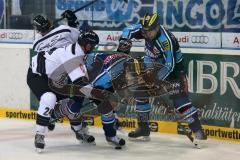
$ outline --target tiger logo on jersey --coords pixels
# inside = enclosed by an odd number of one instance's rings
[[[167,40],[163,42],[164,50],[170,50],[170,44]]]

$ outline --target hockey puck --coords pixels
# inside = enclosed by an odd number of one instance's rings
[[[123,148],[120,146],[116,146],[115,149],[118,150]]]

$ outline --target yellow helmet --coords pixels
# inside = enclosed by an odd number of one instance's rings
[[[145,14],[141,22],[141,23],[143,30],[148,31],[154,30],[159,24],[160,26],[160,23],[159,18],[157,13],[150,14],[146,13],[148,14]]]

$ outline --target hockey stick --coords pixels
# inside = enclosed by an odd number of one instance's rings
[[[73,11],[73,13],[75,13],[81,10],[82,10],[87,7],[93,4],[99,0],[94,0],[88,3]],[[56,19],[53,23],[55,24],[64,19],[64,17],[60,17],[62,18]]]

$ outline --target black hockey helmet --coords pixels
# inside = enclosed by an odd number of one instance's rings
[[[159,18],[157,13],[151,14],[147,13],[143,16],[145,17],[141,20],[142,29],[145,31],[150,31],[156,29],[160,24]]]
[[[94,31],[90,30],[89,31],[85,31],[81,32],[78,38],[78,42],[81,46],[85,46],[86,44],[90,44],[92,46],[92,50],[99,42],[99,37]]]
[[[48,31],[52,26],[52,25],[49,19],[41,15],[37,15],[37,16],[33,18],[33,25],[36,30],[41,33]]]

